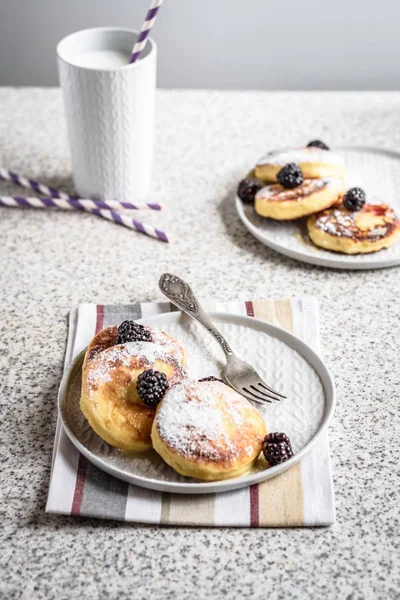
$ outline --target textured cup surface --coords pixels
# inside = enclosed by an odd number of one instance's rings
[[[149,39],[140,60],[133,64],[117,68],[97,68],[79,66],[79,58],[85,53],[110,50],[125,53],[129,57],[137,36],[136,32],[127,29],[109,28],[97,28],[77,32],[63,39],[57,47],[59,74],[67,122],[74,181],[76,190],[81,197],[114,200],[136,201],[144,199],[150,188],[154,131],[154,112],[157,50],[153,41]]]

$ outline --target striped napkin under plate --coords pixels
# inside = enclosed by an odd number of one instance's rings
[[[334,523],[335,511],[328,434],[324,435],[304,458],[290,469],[271,480],[232,492],[196,496],[165,493],[144,489],[112,477],[91,464],[70,442],[58,418],[53,454],[52,467],[46,512],[77,515],[144,523],[168,525],[260,527],[325,526]],[[222,302],[211,302],[205,305],[207,310],[252,316],[266,321],[292,332],[319,353],[318,306],[315,298],[304,297],[287,300],[274,300]],[[138,303],[130,305],[106,305],[82,304],[70,311],[69,330],[65,362],[65,369],[88,344],[95,333],[103,327],[119,323],[126,319],[137,319],[175,310],[169,303]]]

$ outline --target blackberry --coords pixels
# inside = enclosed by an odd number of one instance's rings
[[[307,147],[316,147],[325,150],[330,150],[330,148],[323,142],[319,140],[313,140],[307,144]]]
[[[144,404],[151,407],[157,406],[168,388],[169,384],[166,375],[163,373],[152,369],[148,369],[140,374],[137,380],[137,391]]]
[[[240,182],[238,186],[237,193],[240,199],[245,203],[250,203],[254,202],[255,194],[264,186],[261,182],[255,178],[246,178]]]
[[[354,187],[347,191],[343,199],[343,203],[346,208],[351,211],[355,211],[359,210],[364,206],[366,199],[366,194],[362,189],[358,187]]]
[[[284,188],[291,189],[298,187],[304,181],[304,177],[302,172],[299,166],[294,163],[289,163],[280,170],[277,175],[277,180]]]
[[[141,325],[134,322],[130,320],[126,320],[119,325],[118,329],[118,333],[117,344],[121,344],[129,342],[152,342],[152,337],[150,331],[149,331]]]
[[[271,433],[266,436],[263,443],[263,451],[266,461],[272,466],[279,464],[289,459],[293,456],[293,452],[289,438],[283,433]]]
[[[205,377],[198,380],[198,382],[216,381],[223,383],[226,383],[220,378],[219,378],[212,376],[207,376],[209,377]]]

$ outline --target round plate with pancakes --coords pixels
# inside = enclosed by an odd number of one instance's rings
[[[65,374],[61,383],[59,393],[59,412],[66,432],[72,442],[87,459],[103,470],[119,478],[139,486],[160,491],[188,494],[200,494],[222,492],[248,486],[273,477],[289,468],[307,453],[327,427],[333,414],[335,399],[334,385],[329,372],[321,359],[310,347],[288,332],[252,317],[222,313],[211,313],[211,317],[223,335],[229,339],[233,347],[240,349],[240,356],[255,367],[275,389],[283,391],[287,396],[287,400],[258,407],[264,418],[268,431],[285,431],[291,439],[294,453],[293,458],[279,465],[269,468],[262,456],[251,471],[238,477],[221,481],[205,482],[181,476],[165,463],[153,450],[141,453],[127,453],[111,446],[105,442],[93,431],[80,410],[81,377],[84,352],[80,353]],[[209,339],[209,334],[190,318],[177,311],[143,319],[142,323],[169,333],[185,347],[188,368],[193,378],[219,374],[225,361],[221,349]]]
[[[292,221],[277,221],[260,217],[251,205],[245,205],[236,195],[236,207],[239,217],[251,234],[264,244],[280,253],[301,261],[327,267],[345,269],[374,269],[400,265],[400,242],[387,249],[373,253],[354,255],[343,254],[322,249],[314,245],[308,236],[305,218]],[[347,189],[356,186],[363,188],[366,192],[369,203],[381,203],[390,205],[399,217],[400,213],[400,153],[370,147],[343,146],[332,149],[344,158],[346,170],[345,184]]]

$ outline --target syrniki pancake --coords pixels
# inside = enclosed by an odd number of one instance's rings
[[[136,388],[138,376],[145,370],[154,369],[166,374],[170,386],[180,381],[186,376],[185,369],[179,361],[168,352],[168,348],[151,342],[133,342],[104,348],[105,340],[110,337],[102,331],[96,338],[95,343],[90,345],[85,357],[82,375],[81,410],[97,434],[110,444],[125,450],[141,451],[151,448],[151,429],[155,414],[155,409],[144,405],[138,394]]]
[[[316,147],[301,147],[299,148],[289,148],[270,152],[260,159],[255,168],[255,176],[262,181],[269,182],[276,182],[279,171],[286,165],[290,163],[295,163],[300,167],[305,179],[324,178],[343,178],[345,173],[344,168],[344,162],[342,158],[333,152]]]
[[[180,343],[167,333],[153,329],[143,324],[142,328],[150,333],[152,342],[165,347],[167,351],[175,357],[181,364],[185,365],[185,355],[183,347],[179,344]],[[87,357],[91,358],[98,353],[112,346],[117,345],[118,335],[118,326],[109,326],[98,332],[91,341],[88,347]]]
[[[307,222],[308,232],[311,239],[316,245],[328,250],[349,254],[368,253],[375,252],[393,245],[400,237],[400,222],[391,208],[386,205],[379,205],[365,204],[361,210],[355,211],[349,211],[342,204],[310,217]]]
[[[278,183],[267,185],[257,192],[255,196],[255,210],[259,215],[279,220],[290,220],[303,217],[325,209],[335,204],[344,190],[343,180],[339,179],[326,179],[306,179],[298,186],[292,189],[287,189]]]
[[[246,473],[259,455],[266,432],[266,427],[260,414],[247,400],[225,384],[217,381],[196,382],[187,380],[170,388],[166,393],[158,408],[151,435],[154,448],[169,465],[182,475],[205,480],[215,480],[231,478]]]

